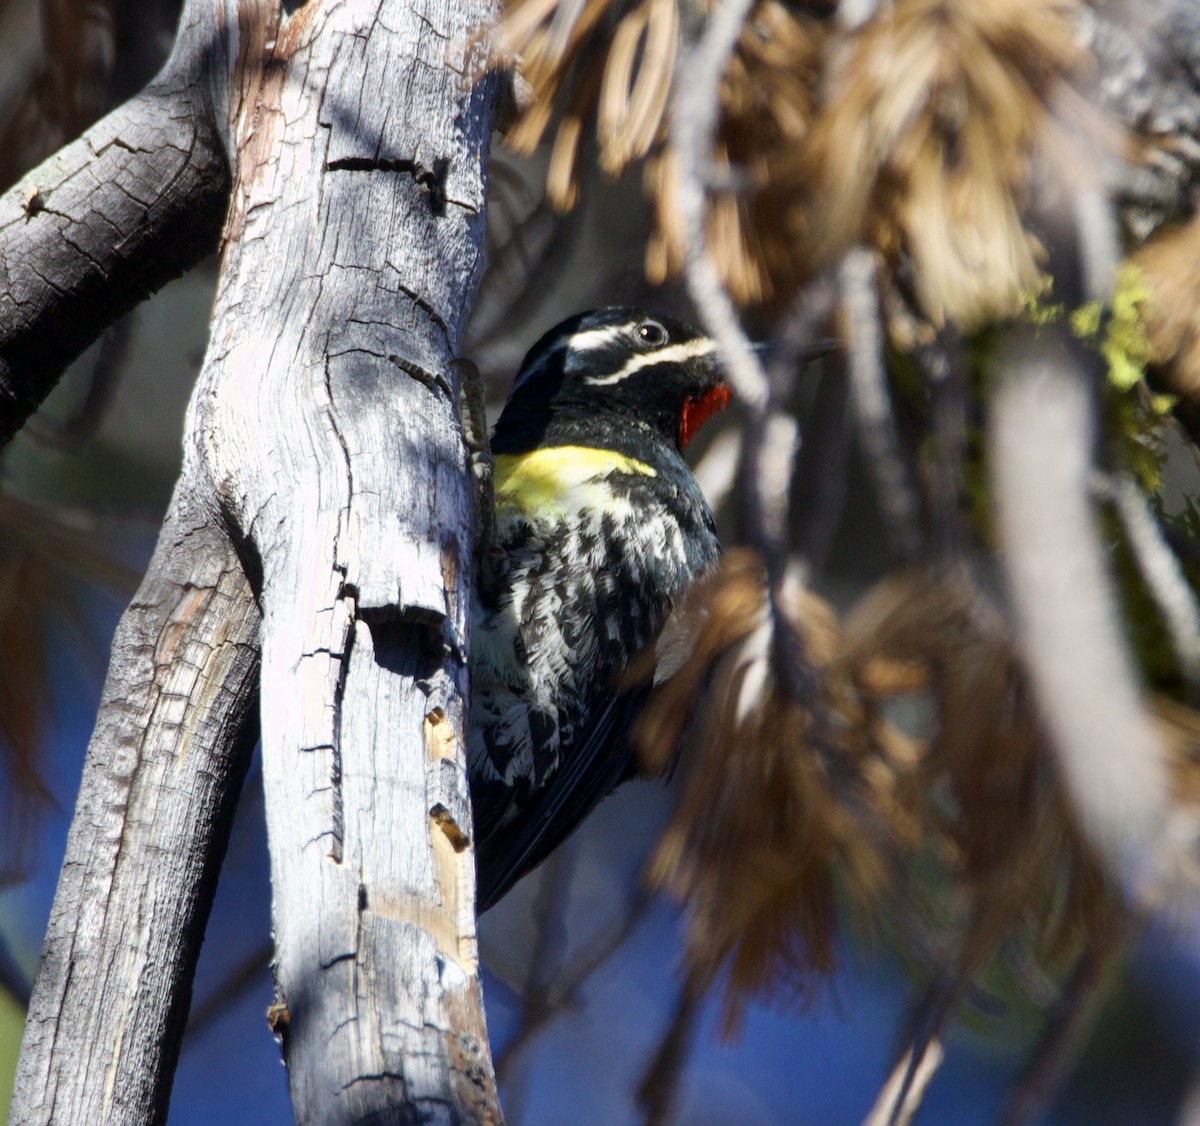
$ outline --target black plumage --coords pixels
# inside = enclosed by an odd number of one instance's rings
[[[681,452],[696,427],[728,400],[714,343],[682,322],[626,308],[606,308],[574,316],[543,336],[526,357],[493,436],[496,508],[493,542],[487,544],[473,619],[470,769],[475,824],[479,911],[485,910],[565,838],[594,805],[634,770],[627,733],[643,694],[618,692],[618,677],[632,656],[650,641],[682,590],[716,561],[719,549],[711,513]]]

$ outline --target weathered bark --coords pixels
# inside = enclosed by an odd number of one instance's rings
[[[170,63],[151,85],[27,175],[0,197],[0,446],[7,442],[54,386],[63,369],[115,319],[215,249],[228,196],[228,172],[200,76],[205,73],[207,45],[194,34],[182,33]]]
[[[254,584],[262,610],[262,736],[275,898],[278,1013],[297,1121],[498,1121],[477,970],[470,818],[462,735],[473,535],[470,486],[451,369],[479,272],[491,90],[464,80],[461,49],[486,8],[444,0],[393,8],[368,0],[283,10],[231,0],[223,5],[189,4],[166,76],[4,197],[0,245],[7,303],[0,316],[0,437],[10,434],[53,384],[54,370],[118,313],[212,241],[214,196],[232,182],[222,271],[207,357],[189,413],[183,479],[144,591],[121,624],[23,1048],[14,1121],[151,1122],[163,1119],[198,947],[244,761],[247,698],[256,678]],[[219,627],[229,631],[238,660],[217,670],[160,638],[203,591],[231,601],[184,636],[206,646]],[[179,157],[164,178],[147,170],[165,153]]]
[[[490,129],[490,93],[464,83],[454,58],[485,11],[445,0],[391,6],[360,0],[333,6],[311,4],[288,17],[263,7],[253,22],[244,8],[239,45],[241,111],[232,122],[233,200],[209,352],[192,407],[188,456],[204,462],[260,576],[264,617],[262,729],[267,816],[272,859],[279,1019],[297,1121],[487,1121],[498,1117],[477,972],[469,818],[462,733],[472,542],[470,488],[450,361],[458,346],[480,264],[484,161]]]
[[[164,1120],[190,996],[192,977],[239,792],[254,743],[259,617],[248,583],[223,531],[189,500],[191,482],[185,481],[176,494],[146,577],[117,630],[97,724],[94,730],[28,1016],[11,1112],[12,1123],[144,1123]]]

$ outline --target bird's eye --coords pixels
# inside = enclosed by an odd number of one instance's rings
[[[640,341],[649,347],[658,347],[667,343],[669,337],[666,328],[657,321],[647,320],[638,324],[637,333]]]

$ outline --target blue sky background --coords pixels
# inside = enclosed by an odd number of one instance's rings
[[[836,979],[803,1012],[750,1011],[740,1040],[721,1043],[711,1009],[705,1013],[685,1079],[677,1121],[683,1126],[834,1126],[860,1122],[889,1070],[913,986],[886,951],[848,951]],[[156,532],[154,504],[164,503],[178,464],[180,421],[204,342],[213,275],[202,269],[167,287],[138,312],[140,340],[105,426],[101,448],[71,459],[30,450],[18,440],[4,457],[5,486],[18,494],[94,504],[120,514],[117,542],[131,562],[144,566]],[[549,1024],[526,1049],[506,1097],[513,1126],[621,1126],[638,1121],[631,1093],[670,1015],[679,947],[679,923],[669,906],[660,903],[582,991],[583,1005]],[[1090,1045],[1049,1122],[1054,1126],[1171,1123],[1200,1056],[1200,937],[1178,922],[1154,929],[1098,1019]],[[28,974],[33,973],[54,887],[111,636],[124,600],[87,591],[82,595],[92,627],[89,640],[58,619],[49,621],[55,714],[46,771],[59,804],[44,817],[30,881],[0,894],[0,933]],[[264,1017],[273,993],[265,970],[239,1001],[184,1045],[170,1117],[171,1126],[228,1122],[277,1126],[291,1121],[284,1070]],[[636,783],[603,804],[580,833],[565,924],[569,949],[579,949],[620,914],[671,799],[656,783]],[[927,1126],[968,1126],[994,1122],[1031,1046],[1028,1014],[998,1011],[951,1032],[944,1064],[929,1090],[919,1121]],[[243,799],[200,963],[195,994],[198,1003],[269,936],[270,891],[258,774],[253,772]],[[523,977],[530,947],[530,889],[524,886],[481,921],[486,1003],[494,1049],[501,1049],[516,1025],[513,984]],[[847,523],[859,522],[834,570],[841,576],[864,566],[866,538],[877,531],[857,502],[847,512]],[[12,1060],[15,1044],[0,1012],[0,1060]]]
[[[828,1126],[861,1122],[890,1066],[896,1029],[909,1004],[909,983],[887,953],[853,951],[843,957],[843,969],[808,1008],[797,1013],[752,1009],[739,1040],[724,1044],[717,1035],[715,1005],[706,1011],[686,1075],[677,1121],[688,1126]],[[669,1015],[681,924],[666,903],[651,908],[633,935],[582,989],[583,1006],[552,1023],[526,1048],[510,1091],[515,1126],[606,1126],[639,1121],[631,1093]],[[1050,1123],[1173,1123],[1179,1098],[1200,1052],[1200,952],[1181,932],[1157,928],[1141,946],[1129,973],[1102,1014],[1089,1050]],[[169,1121],[174,1126],[229,1121],[254,1126],[289,1122],[286,1077],[264,1016],[272,991],[265,971],[239,1001],[184,1045]],[[60,805],[45,818],[35,873],[27,884],[0,895],[0,930],[27,971],[33,968],[60,861],[75,787],[99,689],[97,670],[84,664],[69,635],[59,630],[54,650],[57,711],[50,773]],[[583,945],[619,909],[626,885],[665,810],[665,796],[656,784],[635,784],[605,804],[581,841],[566,919],[568,946]],[[257,772],[251,773],[199,967],[196,998],[201,999],[269,934],[269,885]],[[947,1060],[930,1088],[919,1122],[960,1126],[995,1122],[1029,1047],[1026,1021],[997,1019],[970,1031],[959,1024],[949,1038]],[[529,889],[483,919],[483,951],[509,979],[518,972],[528,942]],[[496,1049],[512,1034],[517,1019],[512,988],[490,973],[485,979],[489,1024]],[[110,634],[118,609],[109,599],[91,600],[99,631]]]

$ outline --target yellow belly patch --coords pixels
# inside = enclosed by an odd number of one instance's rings
[[[500,454],[495,459],[494,489],[497,508],[515,509],[530,516],[560,517],[567,512],[588,506],[606,509],[613,499],[611,491],[604,486],[604,479],[614,472],[656,477],[656,470],[645,463],[610,450],[577,446],[562,446],[541,449],[523,454]]]

